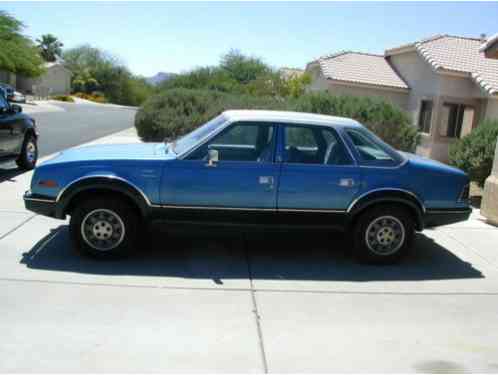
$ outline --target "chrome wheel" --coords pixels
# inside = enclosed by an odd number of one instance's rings
[[[125,234],[125,227],[121,218],[115,212],[108,209],[95,209],[85,216],[81,224],[81,234],[84,241],[95,250],[104,251],[108,251],[113,249],[120,245],[124,238]]]
[[[26,145],[26,160],[31,164],[35,162],[37,158],[37,148],[36,144],[32,141],[30,139]]]
[[[391,216],[381,216],[372,221],[368,226],[365,235],[365,240],[368,247],[372,252],[378,255],[385,256],[393,254],[399,250],[405,241],[405,228],[401,221],[395,217]]]

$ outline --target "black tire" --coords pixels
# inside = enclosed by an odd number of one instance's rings
[[[126,256],[132,253],[135,247],[138,237],[140,229],[140,221],[136,210],[125,201],[121,199],[117,199],[110,196],[103,196],[103,197],[87,199],[77,204],[71,215],[69,227],[71,240],[76,251],[83,255],[101,259],[114,259]],[[110,236],[108,239],[104,236]],[[118,229],[122,227],[122,231]]]
[[[358,219],[353,229],[353,246],[354,254],[357,260],[363,263],[376,264],[389,264],[396,263],[409,253],[413,243],[415,229],[415,225],[413,217],[409,211],[403,207],[395,205],[380,205],[366,210]]]
[[[21,152],[16,162],[19,168],[26,170],[31,170],[35,168],[38,157],[38,152],[37,139],[31,134],[26,135],[22,145]]]

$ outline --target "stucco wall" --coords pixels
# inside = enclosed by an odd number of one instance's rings
[[[70,80],[71,76],[69,72],[61,66],[54,66],[46,70],[48,71],[37,79],[33,79],[24,77],[18,79],[18,86],[20,90],[42,96],[49,95],[66,94],[70,94]]]
[[[439,75],[435,73],[427,63],[421,59],[419,55],[415,52],[410,52],[402,54],[396,55],[389,57],[392,66],[405,81],[411,89],[407,101],[407,110],[411,116],[413,124],[417,124],[419,111],[420,110],[421,100],[431,98],[439,94],[440,86],[440,79]]]
[[[489,99],[487,102],[486,109],[485,118],[488,119],[494,119],[498,120],[498,99]]]
[[[12,73],[5,71],[0,71],[0,83],[3,83],[8,84],[14,87],[16,87],[16,75]]]
[[[466,98],[466,99],[479,97],[484,95],[479,88],[470,78],[466,77],[457,77],[446,75],[442,75],[440,78],[440,94],[443,96],[449,96],[453,97]]]
[[[366,87],[362,87],[346,84],[340,84],[326,79],[317,69],[311,70],[312,82],[308,87],[308,91],[327,91],[334,95],[368,96],[371,97],[380,97],[389,102],[390,102],[406,111],[408,95],[407,93]]]

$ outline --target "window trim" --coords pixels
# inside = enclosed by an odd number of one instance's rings
[[[433,127],[432,120],[433,113],[434,107],[434,100],[432,99],[426,98],[428,99],[424,99],[420,100],[420,104],[418,114],[417,129],[420,133],[430,135]],[[423,108],[424,102],[429,103],[430,103],[431,107],[430,111],[431,115],[430,115],[428,131],[426,132],[424,127],[423,125],[421,129],[421,123],[423,111],[422,112]]]

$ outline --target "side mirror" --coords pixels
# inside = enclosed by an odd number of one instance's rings
[[[22,111],[22,107],[18,105],[14,104],[11,104],[10,107],[11,112],[14,113],[21,113]]]
[[[216,166],[216,164],[219,160],[219,154],[218,150],[213,149],[209,149],[208,152],[208,162],[207,166],[212,167]]]

